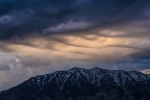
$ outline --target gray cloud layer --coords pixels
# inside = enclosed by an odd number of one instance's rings
[[[85,1],[77,0],[27,0],[23,1],[19,0],[1,0],[0,3],[0,78],[1,76],[0,85],[0,91],[12,87],[29,78],[36,75],[49,73],[57,70],[61,70],[68,69],[72,67],[82,67],[86,68],[99,67],[109,69],[138,70],[149,74],[150,64],[150,52],[149,54],[150,46],[150,6],[149,8],[150,1],[146,0],[83,0]]]
[[[93,26],[101,24],[105,22],[107,22],[117,17],[121,14],[128,8],[138,1],[139,0],[114,0],[86,0],[82,1],[78,0],[48,0],[40,1],[42,0],[28,0],[24,1],[18,0],[11,0],[7,1],[5,0],[1,0],[0,3],[0,26],[1,24],[0,31],[0,38],[2,39],[6,39],[11,38],[15,36],[17,37],[24,36],[30,36],[49,32],[50,33],[57,32],[57,27],[61,27],[59,32],[76,30],[93,27]],[[76,24],[81,25],[78,27],[74,27],[73,25],[71,29],[67,28],[63,28],[68,26],[69,22],[73,22],[69,24]],[[62,26],[63,30],[60,30]]]

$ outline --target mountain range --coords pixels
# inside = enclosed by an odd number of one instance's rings
[[[150,76],[149,74],[145,74],[137,71],[133,71],[113,70],[108,70],[99,68],[87,69],[80,68],[74,67],[74,68],[64,71],[59,71],[52,73],[44,75],[33,77],[15,87],[9,89],[4,91],[0,92],[0,100],[150,100]]]

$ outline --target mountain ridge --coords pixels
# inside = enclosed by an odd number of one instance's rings
[[[0,92],[0,100],[150,100],[150,90],[149,92],[150,86],[150,78],[148,73],[148,75],[137,71],[131,71],[115,70],[111,70],[103,69],[96,67],[91,69],[87,69],[75,67],[65,71],[57,71],[49,74],[43,75],[39,75],[35,77],[32,77],[17,86],[4,91]],[[32,96],[24,96],[30,94]],[[138,97],[140,93],[141,97]],[[110,93],[109,94],[110,91],[114,91]],[[143,93],[140,92],[142,91]]]

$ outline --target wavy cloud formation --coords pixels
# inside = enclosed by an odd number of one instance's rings
[[[150,9],[149,5],[150,1],[144,0],[83,0],[85,1],[77,0],[43,0],[27,0],[23,1],[19,0],[1,0],[0,3],[0,74],[1,78],[0,83],[0,91],[12,87],[29,78],[36,75],[49,73],[58,70],[64,70],[68,69],[72,67],[82,67],[86,68],[99,67],[109,69],[133,70],[137,70],[145,73],[149,73],[150,65],[150,52],[149,54],[150,46]]]

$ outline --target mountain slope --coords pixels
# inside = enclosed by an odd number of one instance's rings
[[[5,91],[1,92],[0,93],[0,100],[150,100],[150,76],[136,71],[132,71],[112,70],[107,70],[98,68],[88,69],[76,68],[72,68],[72,69],[65,71],[60,71],[45,75],[43,75],[31,78],[28,80],[17,86]]]

